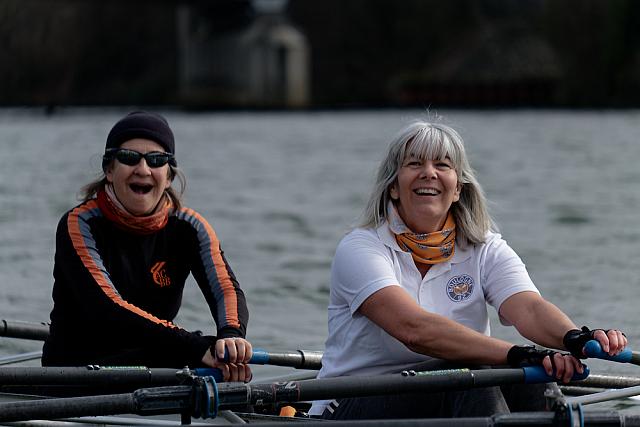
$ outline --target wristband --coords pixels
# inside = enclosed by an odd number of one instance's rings
[[[515,345],[508,350],[507,359],[508,363],[511,367],[518,368],[526,366],[531,366],[542,365],[543,359],[548,355],[555,371],[554,355],[558,352],[547,349],[538,349],[533,346],[519,346]]]
[[[583,349],[586,343],[594,338],[595,331],[600,330],[604,331],[606,335],[609,330],[599,329],[590,330],[587,326],[583,326],[580,330],[576,329],[571,330],[566,333],[563,339],[563,343],[566,349],[575,357],[579,359],[584,359],[588,358],[583,354]]]

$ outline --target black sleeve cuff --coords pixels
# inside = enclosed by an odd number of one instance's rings
[[[244,333],[240,330],[232,327],[225,327],[219,330],[218,329],[218,334],[217,338],[219,339],[224,338],[233,338],[235,337],[240,338],[244,338],[245,337]]]

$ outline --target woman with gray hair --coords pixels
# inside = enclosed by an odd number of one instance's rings
[[[393,140],[381,165],[360,226],[346,235],[339,244],[332,265],[330,299],[328,310],[329,332],[319,377],[380,374],[399,372],[419,364],[432,367],[457,366],[542,365],[547,373],[567,383],[575,372],[582,372],[583,345],[590,339],[597,339],[605,351],[616,355],[626,346],[626,337],[618,330],[578,328],[562,311],[542,297],[530,278],[522,261],[501,237],[488,213],[484,194],[467,159],[462,139],[455,130],[445,125],[420,121],[410,124]],[[468,391],[343,399],[315,402],[310,413],[332,419],[484,416],[510,411],[500,390],[496,387]],[[490,336],[487,303],[496,309],[504,325],[513,325],[522,336],[544,347],[567,350],[571,353],[512,344]]]

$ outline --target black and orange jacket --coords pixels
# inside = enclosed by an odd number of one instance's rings
[[[245,337],[248,314],[244,295],[220,248],[220,244],[212,227],[195,211],[185,208],[170,215],[167,225],[159,231],[148,235],[135,234],[121,229],[104,217],[95,200],[91,200],[76,207],[62,217],[57,228],[53,295],[54,307],[51,313],[51,333],[44,346],[42,364],[52,366],[74,366],[90,364],[133,364],[169,367],[197,366],[209,346],[217,338],[187,331],[172,323],[180,308],[185,281],[192,274],[206,299],[217,328],[216,337]],[[137,360],[124,355],[140,354],[140,350],[150,355],[146,360]]]

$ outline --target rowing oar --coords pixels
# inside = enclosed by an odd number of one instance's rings
[[[356,376],[257,384],[247,384],[238,382],[217,384],[212,377],[196,377],[191,385],[145,388],[130,393],[101,396],[79,397],[0,403],[0,422],[19,421],[34,419],[52,419],[85,416],[110,415],[129,413],[143,415],[179,413],[197,418],[214,418],[219,409],[248,405],[262,406],[274,404],[336,398],[419,392],[426,393],[521,383],[526,384],[557,381],[552,377],[548,377],[541,366],[515,369],[500,369],[472,370],[464,369],[369,376]],[[576,376],[575,380],[589,376],[586,366],[583,374]]]
[[[131,367],[89,365],[85,367],[0,367],[0,387],[14,385],[76,385],[89,384],[93,386],[109,385],[113,386],[128,385],[134,384],[138,387],[153,387],[159,385],[174,385],[183,383],[183,379],[190,375],[201,376],[213,376],[217,382],[222,382],[222,376],[219,369],[211,368],[198,368],[191,370],[186,368],[182,370],[163,368]],[[320,369],[322,352],[300,350],[293,352],[270,352],[259,349],[255,349],[249,363],[254,364],[284,366],[302,369]]]
[[[579,396],[598,393],[610,389],[621,389],[636,386],[640,386],[640,377],[638,376],[601,375],[597,374],[590,374],[588,378],[574,383],[562,384],[559,387],[564,396]],[[631,398],[638,399],[636,397]]]
[[[40,323],[16,321],[0,320],[0,336],[44,341],[49,335],[49,325],[46,323]]]
[[[316,351],[301,350],[281,352],[270,352],[260,349],[254,349],[254,355],[249,363],[253,364],[283,366],[301,369],[319,370],[321,366],[322,352]],[[46,323],[0,320],[0,336],[37,340],[45,340],[49,334],[49,325]]]
[[[181,370],[165,368],[129,367],[105,366],[90,365],[86,367],[4,367],[0,368],[0,386],[17,385],[73,385],[90,384],[94,386],[108,385],[112,386],[127,385],[134,385],[138,388],[143,387],[153,387],[163,385],[176,385],[184,383],[190,376],[197,375],[196,370]]]
[[[605,388],[614,389],[623,388],[640,385],[640,377],[638,376],[603,375],[591,374],[589,377],[575,384],[569,384],[582,387]]]
[[[286,352],[271,352],[261,349],[253,349],[253,354],[248,364],[281,366],[299,369],[319,370],[321,368],[322,352],[318,351],[313,351],[301,350]],[[198,368],[194,370],[197,376],[213,376],[217,383],[223,381],[221,371],[216,368]],[[226,349],[223,361],[228,361],[228,353]]]
[[[253,349],[253,353],[249,362],[250,364],[282,366],[300,369],[319,370],[322,366],[322,357],[323,353],[319,351],[300,350],[284,352],[271,352],[261,349]],[[225,349],[225,357],[221,360],[228,361],[228,350]]]
[[[90,365],[86,367],[4,367],[0,368],[0,386],[15,385],[73,385],[90,384],[95,386],[106,385],[135,385],[139,387],[150,387],[183,384],[196,376],[200,377],[209,376],[214,370],[210,368],[198,368],[191,370],[187,368],[180,370],[167,368],[128,367]],[[525,367],[526,383],[535,383],[553,381],[541,370],[536,367]],[[469,371],[464,369],[455,370],[427,371],[416,373],[412,371],[407,372],[404,376],[421,376],[446,375],[460,371]],[[510,372],[509,368],[486,370],[470,371],[480,373],[481,377],[490,371],[490,377],[496,376],[501,372]],[[588,375],[576,375],[573,379],[577,381],[585,379]]]
[[[16,355],[12,355],[0,357],[0,365],[6,365],[16,363],[33,360],[40,359],[42,355],[42,351],[36,351],[32,352],[29,352]]]
[[[194,378],[200,374],[209,374],[213,369],[205,369],[202,373],[186,368],[181,370],[165,368],[128,367],[90,365],[86,367],[4,367],[0,368],[0,392],[6,393],[40,395],[63,397],[121,393],[130,392],[140,388],[191,384]],[[218,370],[217,374],[221,376]]]
[[[587,357],[596,358],[624,363],[628,363],[640,366],[640,353],[627,348],[626,348],[617,355],[612,356],[602,350],[602,348],[599,342],[595,340],[590,340],[585,344],[584,349],[585,354]]]

